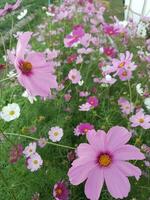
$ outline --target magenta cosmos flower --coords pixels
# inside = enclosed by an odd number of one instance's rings
[[[123,199],[121,198],[127,197],[130,190],[130,185],[129,181],[127,177],[131,176],[135,176],[138,181],[141,174],[141,170],[137,167],[126,161],[129,160],[142,160],[146,157],[141,153],[139,149],[132,145],[126,144],[129,140],[131,138],[131,134],[128,130],[123,127],[115,126],[110,129],[107,134],[102,130],[96,132],[92,130],[87,133],[87,139],[90,144],[84,143],[79,145],[77,149],[77,153],[78,157],[72,164],[72,166],[69,170],[68,174],[70,181],[73,185],[78,185],[86,180],[85,187],[85,194],[88,199],[93,200],[98,200],[103,186],[105,181],[108,190],[113,197]]]
[[[145,129],[150,129],[150,115],[145,115],[141,109],[139,112],[138,112],[130,118],[131,123],[132,122],[131,126],[134,127],[140,126]]]
[[[97,107],[99,105],[99,101],[97,97],[95,96],[90,96],[87,101],[92,107]]]
[[[57,200],[68,200],[69,198],[69,191],[64,181],[60,181],[62,182],[59,182],[54,185],[53,194],[54,198]]]
[[[32,34],[31,32],[25,32],[19,37],[16,50],[16,54],[17,55],[13,56],[9,53],[9,57],[14,64],[17,71],[19,84],[20,83],[32,96],[36,96],[47,97],[50,95],[50,89],[52,88],[56,88],[58,87],[56,79],[56,77],[53,73],[54,69],[49,62],[46,62],[45,58],[44,53],[38,52],[30,52],[26,50],[27,46]]]
[[[74,130],[74,132],[76,136],[83,135],[84,135],[89,131],[95,128],[94,127],[92,124],[88,123],[81,123],[78,125],[77,126]]]
[[[119,33],[119,29],[117,28],[112,24],[104,24],[103,29],[105,34],[111,36],[117,36]]]
[[[64,40],[65,47],[72,47],[77,45],[80,41],[79,41],[81,37],[83,37],[85,33],[84,30],[83,26],[81,25],[77,25],[73,27],[73,31],[68,35],[66,37]]]

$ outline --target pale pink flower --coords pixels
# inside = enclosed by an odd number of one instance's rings
[[[31,155],[27,160],[27,168],[32,172],[36,171],[41,168],[41,167],[43,163],[43,161],[41,157],[38,153],[35,153]]]
[[[44,148],[45,147],[47,143],[47,139],[45,138],[40,138],[38,141],[38,146],[42,148]]]
[[[130,117],[130,122],[132,123],[131,126],[134,127],[140,126],[145,129],[150,129],[150,115],[145,115],[143,111],[144,110],[141,110],[139,111],[134,115]]]
[[[64,132],[63,134],[63,129],[57,126],[56,127],[52,127],[48,133],[49,135],[49,139],[53,141],[53,142],[57,142],[61,140],[63,136]]]
[[[90,105],[87,101],[86,103],[79,106],[79,111],[87,111],[91,110],[92,107],[91,104]]]
[[[122,112],[123,113],[127,115],[129,115],[132,111],[133,113],[134,108],[133,104],[129,102],[129,101],[122,97],[120,97],[118,101],[118,103],[120,106],[120,108]]]
[[[135,176],[138,181],[141,175],[141,171],[139,168],[128,162],[130,160],[142,160],[146,157],[141,153],[139,149],[132,145],[127,144],[131,137],[131,133],[123,127],[115,126],[110,129],[107,134],[103,130],[99,130],[98,132],[92,130],[87,133],[87,139],[90,144],[84,143],[79,145],[77,149],[77,153],[78,157],[74,162],[73,160],[72,166],[69,170],[68,174],[70,182],[74,185],[78,185],[85,181],[85,194],[87,199],[94,200],[98,200],[100,196],[101,191],[105,181],[105,183],[109,192],[113,197],[117,199],[121,199],[127,197],[130,190],[130,185],[129,181],[127,177]]]
[[[65,101],[68,102],[70,101],[71,97],[71,95],[69,94],[65,94],[64,97]]]
[[[83,62],[83,58],[80,54],[78,57],[77,55],[76,64],[81,64]]]
[[[75,69],[70,70],[68,75],[69,81],[70,79],[73,84],[78,84],[81,79],[81,75],[79,70],[78,72],[78,70],[74,68]]]
[[[53,70],[54,70],[50,63],[46,62],[45,58],[44,53],[38,52],[26,52],[26,50],[27,46],[32,34],[31,32],[26,32],[19,36],[16,51],[16,56],[10,55],[9,56],[11,60],[14,64],[17,71],[19,84],[20,83],[27,90],[30,95],[35,96],[48,97],[50,93],[50,89],[53,88],[57,88],[57,84],[56,77],[57,76],[53,75]]]
[[[128,71],[133,71],[137,68],[137,64],[136,66],[135,64],[132,60],[133,56],[133,54],[128,51],[124,52],[126,53],[121,53],[119,59],[113,59],[112,62],[114,69],[114,70],[118,72],[122,69],[124,69]]]
[[[87,54],[85,55],[92,53],[94,50],[91,48],[81,48],[77,50],[78,54]]]
[[[118,72],[118,77],[119,75],[120,80],[124,81],[129,80],[132,78],[132,71],[124,69],[120,69]]]
[[[36,145],[37,147],[36,142],[32,142],[34,143],[30,143],[24,150],[23,153],[27,159],[29,157],[36,152]]]
[[[80,91],[79,96],[81,97],[85,97],[89,96],[90,93],[86,91]]]

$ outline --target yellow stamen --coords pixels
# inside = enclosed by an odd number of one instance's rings
[[[98,159],[100,166],[105,167],[109,166],[110,165],[112,161],[111,157],[107,154],[102,154],[101,156],[100,154],[99,161]]]

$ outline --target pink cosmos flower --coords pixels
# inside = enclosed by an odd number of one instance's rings
[[[146,157],[141,153],[139,149],[132,145],[126,144],[129,140],[131,138],[131,134],[128,130],[123,127],[115,126],[110,129],[107,134],[103,130],[99,130],[98,132],[92,131],[94,130],[88,132],[87,137],[89,144],[85,143],[80,144],[77,149],[77,153],[78,157],[72,164],[72,166],[69,170],[68,174],[70,182],[74,185],[78,185],[86,180],[85,187],[85,194],[88,199],[93,200],[98,200],[104,183],[105,182],[108,190],[113,197],[117,199],[117,198],[121,199],[128,196],[130,189],[130,184],[127,177],[134,176],[138,180],[141,175],[141,171],[139,168],[128,162],[128,160],[142,160]]]
[[[37,171],[40,167],[41,169],[42,163],[43,165],[43,160],[42,160],[40,155],[37,153],[35,153],[31,155],[27,160],[27,168],[32,172]]]
[[[81,135],[85,135],[88,131],[94,129],[94,126],[92,124],[88,123],[81,123],[78,125],[77,126],[74,130],[74,134],[77,136]]]
[[[71,47],[75,46],[79,43],[79,39],[84,36],[85,32],[84,33],[84,29],[82,25],[76,25],[75,27],[74,25],[73,32],[72,30],[71,34],[67,35],[65,39],[64,40],[65,47]]]
[[[79,71],[77,69],[73,68],[74,69],[70,70],[68,75],[69,81],[70,79],[73,84],[78,84],[81,79],[81,75]]]
[[[23,153],[25,156],[27,158],[36,152],[36,145],[37,147],[36,142],[32,142],[34,143],[30,143],[24,150]]]
[[[120,80],[124,81],[129,80],[132,78],[132,71],[124,69],[120,69],[118,73],[118,75],[120,79]]]
[[[122,69],[124,69],[128,71],[133,71],[137,68],[137,64],[136,66],[135,64],[132,60],[133,56],[133,54],[128,51],[127,51],[123,54],[124,53],[120,54],[120,55],[119,59],[113,59],[112,62],[114,68],[115,69],[113,70],[118,72]]]
[[[128,115],[132,112],[133,112],[134,108],[133,104],[129,102],[129,101],[122,97],[120,97],[118,101],[118,103],[120,106],[122,113]]]
[[[2,9],[0,9],[0,17],[2,17],[6,15],[8,13],[17,9],[20,5],[22,1],[23,0],[17,0],[16,3],[12,4],[10,4],[6,3],[4,8]]]
[[[88,97],[88,98],[87,102],[93,107],[95,108],[96,107],[99,105],[99,101],[97,97],[95,96],[92,96]]]
[[[45,147],[47,143],[47,139],[45,138],[40,138],[38,141],[38,145],[40,148],[44,148]]]
[[[132,122],[131,126],[134,127],[140,126],[145,129],[150,129],[150,115],[145,115],[143,111],[144,110],[141,110],[139,111],[134,115],[131,117],[130,118],[130,122]]]
[[[92,53],[94,50],[91,48],[81,48],[77,50],[78,54],[87,54],[85,55]]]
[[[31,32],[26,32],[19,36],[16,51],[16,56],[10,55],[9,56],[11,60],[14,64],[17,71],[19,84],[20,83],[32,96],[35,96],[48,97],[50,93],[50,89],[52,88],[56,88],[58,87],[55,74],[54,76],[53,73],[53,67],[51,67],[50,63],[46,62],[45,58],[44,53],[36,52],[32,52],[26,51],[27,46],[32,34]]]
[[[119,29],[117,28],[112,24],[104,24],[103,27],[104,33],[110,36],[117,36],[119,33]]]
[[[59,181],[61,182],[57,182],[54,186],[53,191],[53,196],[55,199],[56,200],[68,200],[69,198],[69,191],[64,181]]]
[[[92,35],[88,33],[85,33],[83,37],[80,38],[80,42],[85,48],[89,48],[88,47],[90,44],[92,37]]]
[[[69,102],[72,96],[69,94],[65,94],[64,97],[65,101],[68,102]]]
[[[90,93],[86,91],[80,91],[79,96],[81,97],[85,97],[89,96]]]

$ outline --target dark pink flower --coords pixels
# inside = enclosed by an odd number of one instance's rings
[[[68,200],[69,198],[69,191],[64,181],[59,181],[61,182],[57,182],[54,186],[53,193],[53,197],[54,195],[55,200]]]
[[[77,136],[81,135],[85,135],[88,131],[94,129],[94,126],[92,124],[88,123],[81,123],[78,125],[77,126],[74,130],[75,135]]]
[[[82,25],[77,25],[73,27],[73,31],[68,35],[66,37],[64,40],[64,43],[66,47],[72,47],[76,45],[80,42],[79,39],[84,36],[85,32],[84,33],[84,29]]]
[[[104,47],[103,50],[105,55],[109,57],[114,58],[116,55],[116,49],[112,47]]]
[[[11,148],[9,155],[10,153],[9,158],[10,163],[16,163],[21,157],[23,153],[23,146],[20,144],[13,146],[12,149]]]
[[[74,54],[70,55],[67,59],[67,63],[70,64],[76,60],[77,58],[77,54]]]
[[[104,24],[103,27],[104,33],[110,36],[117,36],[119,33],[119,29],[117,28],[112,24]]]
[[[99,101],[97,97],[95,96],[90,96],[87,101],[92,107],[97,107],[99,105]]]

